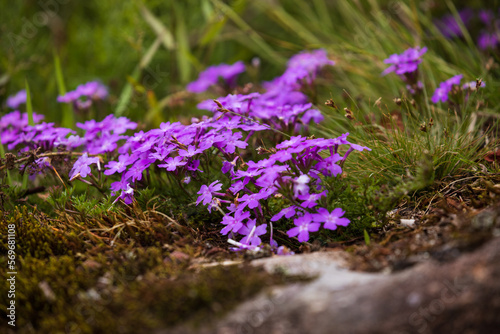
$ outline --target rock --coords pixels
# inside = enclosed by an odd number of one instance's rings
[[[496,333],[500,327],[500,238],[495,238],[471,253],[465,253],[452,262],[440,263],[430,260],[406,270],[392,274],[368,273],[353,272],[343,268],[345,259],[341,252],[332,252],[305,254],[287,257],[256,260],[255,265],[262,265],[269,270],[283,269],[292,274],[307,273],[317,275],[316,279],[310,282],[279,287],[273,287],[241,305],[224,318],[197,331],[201,333],[287,333],[437,333]],[[164,333],[192,333],[194,329],[187,327],[180,327]]]

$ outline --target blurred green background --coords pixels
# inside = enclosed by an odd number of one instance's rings
[[[63,107],[55,102],[58,92],[53,55],[59,54],[66,90],[72,90],[79,84],[92,80],[100,80],[111,88],[110,112],[126,115],[135,120],[145,120],[152,126],[185,112],[182,92],[186,84],[208,65],[244,60],[248,65],[256,57],[261,61],[258,71],[249,71],[240,82],[268,80],[282,72],[288,57],[302,50],[322,47],[327,49],[338,65],[332,70],[334,79],[324,91],[327,97],[341,95],[345,89],[352,95],[376,99],[381,96],[394,97],[401,88],[392,76],[380,77],[380,73],[385,67],[383,59],[410,46],[425,45],[440,53],[439,58],[431,52],[425,57],[432,66],[439,66],[439,73],[432,71],[438,77],[430,77],[432,83],[443,80],[459,71],[469,77],[476,77],[485,73],[483,66],[485,56],[472,47],[474,42],[467,35],[457,43],[465,47],[460,53],[448,44],[432,24],[434,19],[466,7],[498,9],[498,1],[407,1],[251,0],[119,1],[26,0],[3,2],[0,14],[0,104],[4,103],[6,97],[24,88],[26,78],[30,83],[35,111],[45,114],[49,121],[60,122]]]

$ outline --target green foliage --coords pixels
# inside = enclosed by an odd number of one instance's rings
[[[54,209],[58,211],[64,211],[67,207],[68,203],[69,203],[75,189],[74,187],[66,188],[64,190],[60,187],[54,187],[51,192],[49,196],[48,195],[47,200]]]

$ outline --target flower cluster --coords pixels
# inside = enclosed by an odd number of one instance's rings
[[[460,23],[456,20],[455,16],[451,14],[446,15],[440,19],[434,22],[443,35],[448,38],[459,37],[464,36],[461,27],[461,23],[466,28],[468,27],[472,19],[474,18],[475,14],[473,10],[468,8],[466,8],[458,12],[460,21]]]
[[[236,83],[236,79],[239,74],[245,71],[245,65],[241,60],[231,65],[225,64],[216,65],[209,67],[204,71],[200,73],[197,80],[187,85],[186,89],[191,92],[196,93],[201,93],[206,91],[209,87],[218,83],[219,79],[223,79],[225,84],[230,88],[234,87]]]
[[[481,21],[484,25],[484,27],[479,34],[477,42],[480,49],[485,50],[492,49],[496,49],[500,44],[500,37],[499,33],[500,27],[500,19],[495,13],[490,10],[481,10],[478,15]]]
[[[221,233],[228,236],[235,249],[255,249],[261,246],[263,234],[271,233],[270,243],[277,254],[286,254],[287,250],[277,245],[272,236],[273,232],[272,222],[279,222],[282,217],[293,219],[295,226],[287,232],[290,237],[297,237],[300,242],[309,241],[309,233],[318,231],[320,227],[333,230],[350,222],[339,207],[329,211],[326,200],[328,179],[338,176],[342,171],[342,165],[351,151],[369,149],[349,142],[346,134],[334,139],[318,139],[306,137],[309,123],[322,121],[323,115],[311,105],[303,91],[311,87],[321,68],[326,65],[334,65],[323,49],[299,54],[291,58],[283,75],[264,85],[265,91],[224,96],[216,100],[204,101],[198,106],[213,111],[212,117],[205,116],[188,124],[165,122],[157,129],[136,132],[131,136],[126,135],[126,131],[136,129],[137,124],[124,117],[117,118],[110,114],[101,121],[91,120],[76,124],[80,132],[57,127],[52,123],[40,123],[44,117],[33,114],[36,125],[30,126],[26,114],[15,111],[0,118],[1,141],[11,149],[31,150],[34,160],[29,162],[39,171],[46,167],[54,168],[49,157],[55,156],[56,151],[70,153],[61,159],[67,164],[73,156],[78,156],[68,174],[70,181],[77,179],[88,184],[97,185],[101,190],[104,181],[96,176],[95,171],[117,180],[110,187],[113,196],[127,204],[134,202],[134,190],[148,182],[150,170],[158,171],[185,191],[184,186],[199,188],[196,204],[226,213],[221,222]],[[207,69],[196,82],[189,84],[190,91],[202,91],[222,78],[228,86],[232,86],[237,75],[244,70],[243,62],[230,65],[221,65]],[[87,108],[92,100],[104,98],[107,94],[106,88],[97,82],[89,82],[58,98],[59,102],[73,103],[78,109]],[[267,134],[271,139],[272,149],[257,148],[260,159],[249,159],[257,139],[262,140]],[[281,198],[284,209],[279,212],[270,211],[265,201],[272,197]],[[226,186],[211,175],[214,169],[227,176]],[[349,146],[341,157],[339,146]],[[232,240],[237,235],[242,235],[241,241]]]
[[[497,14],[491,10],[487,10],[483,9],[476,11],[470,8],[466,8],[459,11],[459,20],[456,19],[454,15],[450,14],[446,15],[441,19],[435,21],[435,24],[444,36],[447,38],[463,37],[462,26],[464,29],[473,30],[473,26],[477,26],[479,31],[477,38],[477,46],[483,50],[496,49],[500,44],[500,37],[498,33],[500,26],[500,20]]]
[[[97,122],[93,120],[83,123],[77,123],[77,126],[85,131],[83,136],[77,136],[74,130],[58,127],[53,123],[40,122],[44,119],[43,115],[33,113],[33,118],[35,125],[28,125],[28,117],[27,113],[21,113],[17,110],[0,117],[0,136],[2,145],[6,145],[9,150],[19,149],[20,152],[35,151],[41,153],[53,151],[55,149],[62,151],[73,151],[80,149],[86,153],[94,155],[114,152],[118,146],[118,141],[130,138],[124,134],[127,130],[136,128],[137,124],[124,117],[116,118],[112,115],[107,116],[103,121]],[[50,165],[47,159],[41,159],[36,161],[35,169],[42,169]],[[73,172],[69,174],[71,178],[77,174]],[[85,177],[89,173],[81,173],[80,176]]]
[[[293,90],[299,90],[303,84],[312,84],[321,68],[328,65],[335,66],[335,62],[329,59],[325,50],[321,49],[308,52],[304,51],[290,58],[287,65],[287,68],[283,75],[268,83],[268,86],[274,86],[274,89],[280,89],[284,88],[288,91]]]
[[[297,236],[300,242],[309,241],[309,232],[317,232],[321,225],[326,229],[334,230],[339,226],[348,226],[349,220],[342,217],[344,212],[340,207],[328,212],[325,199],[328,194],[326,187],[328,178],[335,177],[343,172],[341,166],[353,150],[369,150],[369,148],[350,143],[346,140],[348,133],[333,139],[316,139],[299,136],[295,136],[279,144],[275,148],[264,151],[270,156],[257,162],[248,161],[245,168],[230,171],[231,185],[226,193],[220,193],[222,186],[218,180],[208,187],[204,186],[200,189],[197,204],[203,202],[210,209],[226,204],[228,212],[220,223],[224,226],[220,232],[224,235],[230,234],[234,237],[237,233],[243,236],[242,240],[232,242],[236,249],[254,249],[261,244],[260,236],[266,233],[267,221],[265,213],[268,209],[266,203],[272,196],[284,199],[286,207],[274,214],[270,220],[272,222],[278,221],[283,217],[294,220],[294,227],[286,233],[291,237]],[[343,157],[339,153],[340,145],[350,145]],[[271,233],[271,245],[277,247]],[[329,152],[329,157],[322,154],[323,150]]]
[[[206,163],[212,163],[207,158],[217,152],[221,158],[221,165],[225,166],[235,159],[237,149],[247,148],[249,135],[243,138],[243,133],[236,130],[251,131],[260,131],[268,128],[240,117],[234,117],[229,123],[222,119],[216,119],[205,117],[201,120],[194,119],[192,124],[184,125],[178,122],[172,123],[162,123],[159,129],[154,129],[147,132],[139,132],[128,138],[124,145],[118,148],[118,161],[112,161],[107,164],[105,174],[111,175],[117,172],[122,174],[121,180],[111,185],[114,193],[128,190],[127,185],[142,180],[143,172],[154,164],[175,178],[189,184],[192,178],[200,180],[199,173],[204,173],[200,168],[202,160]]]
[[[246,95],[238,94],[217,98],[221,105],[215,104],[212,99],[199,103],[197,108],[214,112],[214,117],[221,117],[228,112],[258,121],[272,128],[292,134],[296,134],[301,130],[306,130],[309,122],[320,123],[323,119],[322,114],[309,103],[307,97],[301,90],[306,86],[311,86],[321,67],[336,64],[327,58],[326,51],[321,49],[309,52],[303,52],[291,58],[284,73],[270,82],[264,83],[265,92],[259,93],[255,92]]]
[[[99,100],[104,100],[108,95],[108,91],[106,86],[97,81],[92,81],[84,84],[80,85],[73,91],[68,92],[65,94],[57,98],[57,101],[61,103],[69,103],[73,104],[76,110],[82,110],[90,108],[92,104],[92,101]]]

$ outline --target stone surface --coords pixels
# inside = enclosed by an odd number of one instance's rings
[[[262,265],[269,270],[280,268],[291,274],[306,273],[317,275],[316,279],[309,282],[279,287],[272,287],[251,300],[245,302],[225,317],[217,321],[209,322],[197,332],[226,334],[239,333],[388,333],[495,333],[500,332],[500,238],[495,238],[473,252],[464,254],[453,262],[441,263],[430,261],[393,274],[367,273],[353,272],[346,269],[346,256],[339,252],[312,253],[287,257],[278,257],[253,261],[257,265]],[[164,333],[194,333],[193,328],[169,330]]]

